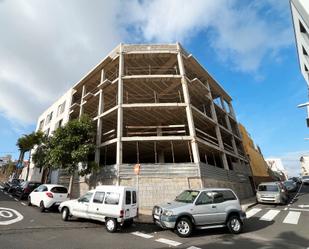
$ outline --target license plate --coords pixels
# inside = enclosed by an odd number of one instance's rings
[[[154,218],[159,220],[159,216],[158,215],[154,215]]]

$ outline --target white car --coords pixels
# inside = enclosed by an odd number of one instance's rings
[[[133,222],[133,218],[137,216],[138,210],[137,192],[135,188],[131,187],[108,185],[110,186],[97,186],[96,189],[89,191],[78,199],[62,202],[59,207],[59,211],[61,212],[63,221],[67,221],[69,217],[75,216],[75,217],[91,219],[105,222],[105,225],[108,232],[115,232],[119,226],[124,224],[131,225]]]
[[[28,198],[28,206],[34,205],[39,207],[41,212],[45,212],[45,209],[49,209],[53,207],[58,206],[64,201],[65,201],[69,200],[69,196],[67,188],[61,185],[47,184],[43,184],[38,187],[31,192]]]

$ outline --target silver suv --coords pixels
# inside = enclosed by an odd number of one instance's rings
[[[231,233],[237,234],[241,232],[246,214],[242,211],[239,200],[236,195],[231,189],[216,188],[207,188],[199,190],[184,190],[173,202],[169,202],[165,204],[155,206],[153,209],[153,219],[156,224],[165,229],[174,229],[180,237],[187,237],[191,235],[193,228],[204,229],[213,228],[228,227]]]

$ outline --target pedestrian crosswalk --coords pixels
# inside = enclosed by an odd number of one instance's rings
[[[272,209],[268,210],[268,209],[257,208],[253,208],[246,212],[247,219],[253,218],[253,217],[257,218],[262,221],[266,221],[270,222],[273,221],[280,222],[286,224],[291,224],[296,225],[299,223],[302,211],[292,211],[288,209]]]

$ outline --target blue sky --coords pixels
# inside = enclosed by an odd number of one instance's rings
[[[305,81],[300,74],[288,1],[265,0],[253,1],[219,0],[208,0],[183,1],[179,0],[135,1],[53,1],[49,0],[35,1],[1,0],[0,5],[0,28],[4,35],[0,40],[0,156],[8,153],[13,154],[14,159],[18,157],[18,151],[15,145],[18,137],[35,129],[36,118],[49,105],[67,89],[76,82],[120,42],[136,43],[181,42],[221,84],[233,98],[233,103],[239,122],[244,124],[254,140],[261,148],[265,157],[280,157],[291,175],[299,172],[299,156],[308,152],[309,141],[303,139],[309,135],[305,122],[306,113],[304,109],[298,109],[297,105],[307,101],[307,91]]]

